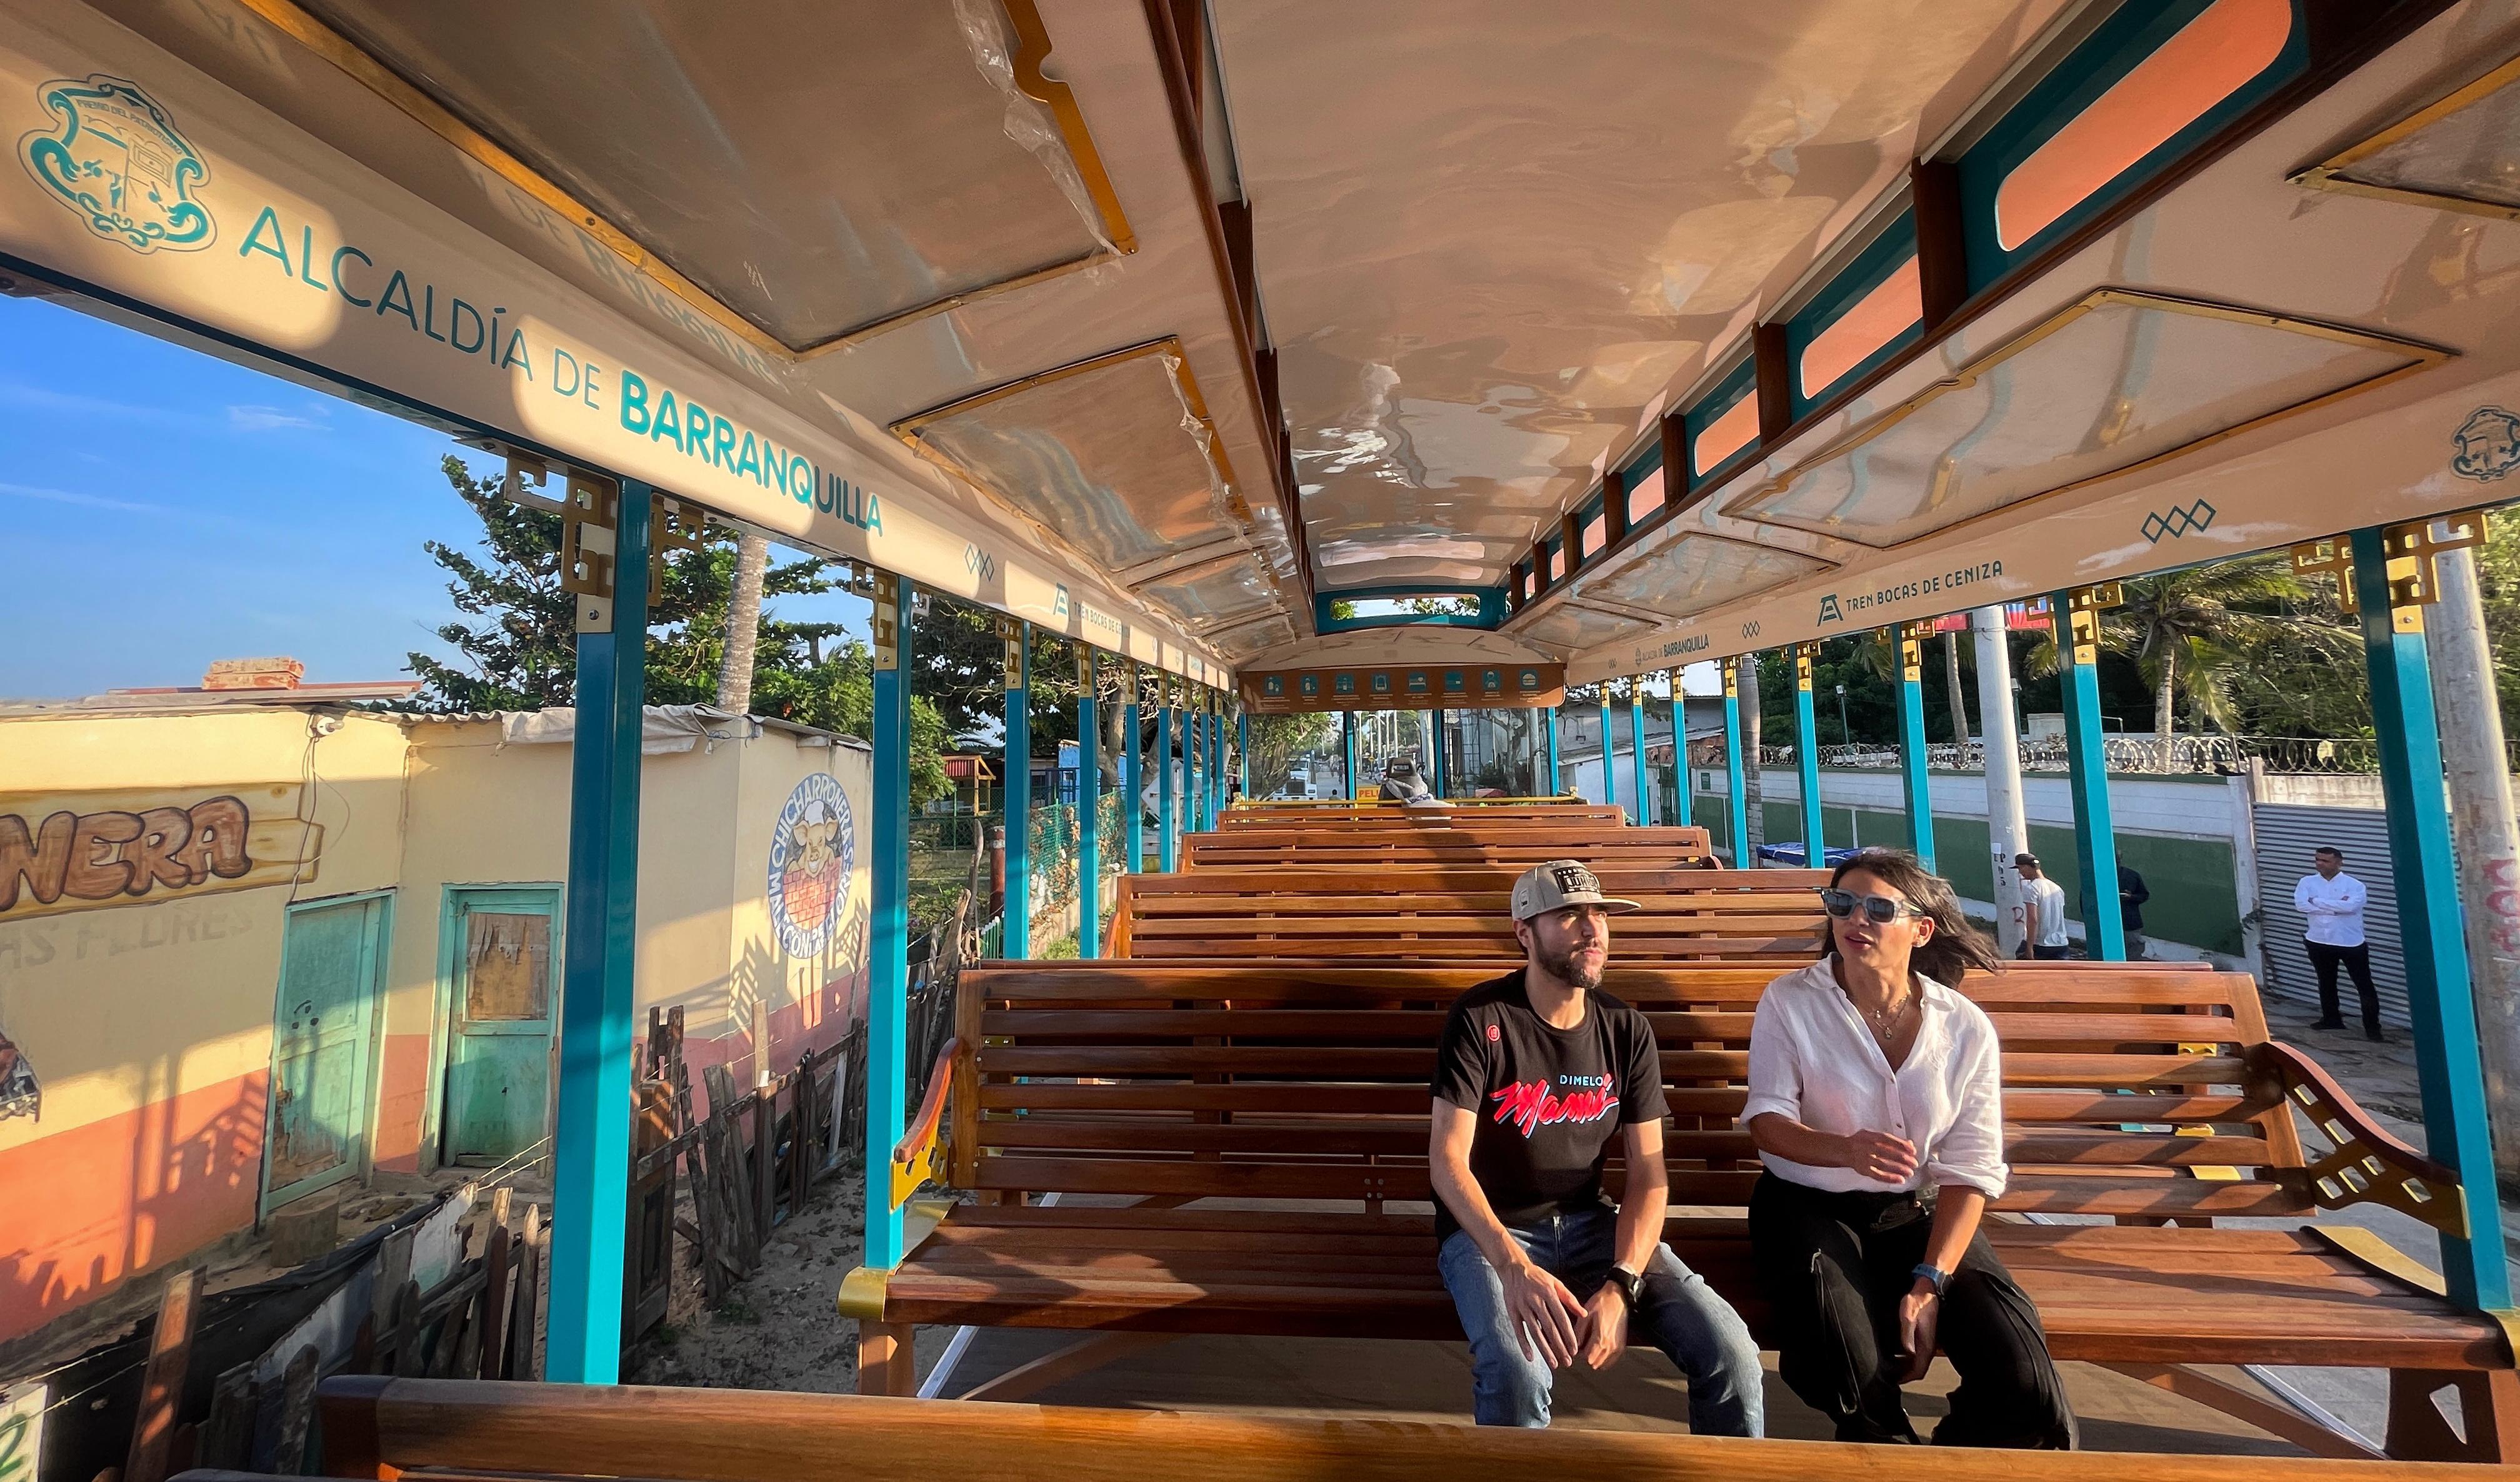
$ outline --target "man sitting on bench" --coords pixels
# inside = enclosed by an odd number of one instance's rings
[[[1525,967],[1466,992],[1450,1010],[1434,1076],[1430,1155],[1442,1276],[1471,1345],[1477,1423],[1547,1426],[1554,1370],[1579,1361],[1603,1370],[1624,1352],[1631,1326],[1670,1357],[1688,1380],[1690,1424],[1696,1434],[1762,1435],[1763,1398],[1759,1351],[1738,1314],[1661,1242],[1668,1191],[1661,1122],[1667,1113],[1655,1037],[1642,1013],[1598,990],[1606,961],[1610,915],[1637,909],[1636,903],[1603,897],[1598,876],[1578,862],[1556,860],[1519,877],[1509,899]],[[1627,1172],[1624,1203],[1609,1203],[1600,1181],[1615,1130]]]

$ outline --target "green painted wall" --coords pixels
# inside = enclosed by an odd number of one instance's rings
[[[2141,875],[2152,897],[2143,909],[2146,934],[2210,951],[2237,955],[2243,950],[2234,874],[2234,847],[2228,842],[2157,836],[2121,831],[2115,837],[2121,862]],[[1960,895],[1979,900],[1994,899],[1987,824],[1975,818],[1937,816],[1934,827],[1938,867]],[[1823,805],[1825,843],[1835,848],[1855,844],[1906,847],[1910,837],[1904,813]],[[2069,916],[2082,922],[2081,881],[2071,828],[2033,824],[2030,846],[2067,895]],[[1799,803],[1763,799],[1766,836],[1771,841],[1800,839],[1802,825]],[[1718,846],[1730,847],[1727,807],[1721,794],[1699,794],[1693,800],[1693,822],[1707,829]]]

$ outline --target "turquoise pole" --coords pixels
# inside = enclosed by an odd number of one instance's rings
[[[612,1385],[618,1378],[633,1066],[639,819],[652,491],[644,482],[623,481],[616,502],[614,591],[610,598],[579,597],[575,712],[554,1166],[546,1377],[554,1381]]]
[[[2098,612],[2090,590],[2057,594],[2049,601],[2055,625],[2075,829],[2076,858],[2082,883],[2087,956],[2097,960],[2122,963],[2126,958],[2122,914],[2117,890],[2117,861],[2097,683]]]
[[[1598,711],[1601,748],[1601,765],[1602,805],[1614,807],[1618,805],[1613,758],[1613,730],[1609,681],[1601,681]]]
[[[1823,869],[1826,857],[1814,709],[1812,645],[1798,645],[1795,650],[1797,744],[1796,749],[1802,803],[1806,866]]]
[[[872,794],[873,831],[871,842],[865,1168],[887,1169],[906,1121],[910,750],[912,697],[911,583],[878,570],[871,621],[874,651]],[[864,1265],[882,1270],[898,1266],[904,1250],[901,1211],[891,1203],[889,1178],[876,1177],[865,1180]]]
[[[1630,680],[1628,712],[1632,742],[1632,763],[1635,806],[1634,822],[1641,826],[1653,822],[1646,815],[1646,807],[1648,773],[1645,755],[1645,733],[1642,695],[1642,675]]]
[[[1237,758],[1241,793],[1246,799],[1251,796],[1249,719],[1247,712],[1238,711],[1236,718],[1237,734]]]
[[[1912,850],[1929,871],[1935,870],[1935,842],[1921,684],[1921,637],[1903,628],[1893,631],[1900,652],[1900,714],[1903,792]]]
[[[1359,751],[1354,711],[1343,711],[1345,794],[1348,800],[1353,801],[1359,797]]]
[[[1737,684],[1739,658],[1728,658],[1723,663],[1724,708],[1728,786],[1727,802],[1728,847],[1732,852],[1734,869],[1756,869],[1758,861],[1747,856],[1747,801],[1740,704]]]
[[[1127,662],[1123,709],[1124,747],[1123,752],[1123,815],[1126,821],[1125,862],[1128,873],[1143,873],[1146,859],[1143,791],[1140,675],[1136,660]]]
[[[1442,708],[1436,708],[1428,712],[1428,746],[1431,756],[1431,781],[1434,793],[1438,798],[1449,797],[1449,769],[1445,749],[1446,711]]]
[[[1101,862],[1099,807],[1100,792],[1097,655],[1092,649],[1079,645],[1079,694],[1077,713],[1078,758],[1078,946],[1080,958],[1090,960],[1100,957],[1100,889]]]
[[[2366,527],[2351,533],[2352,580],[2360,612],[2392,856],[2402,946],[2429,1155],[2456,1169],[2465,1191],[2471,1233],[2439,1237],[2448,1294],[2459,1304],[2490,1312],[2511,1307],[2486,1095],[2430,672],[2419,606],[2391,607],[2388,531]]]
[[[1562,796],[1563,792],[1557,706],[1552,705],[1544,709],[1547,761],[1547,789],[1550,796]]]
[[[1176,810],[1177,767],[1174,754],[1173,734],[1174,710],[1170,703],[1169,677],[1159,673],[1157,677],[1157,707],[1154,740],[1154,763],[1157,770],[1158,814],[1157,840],[1160,871],[1170,873],[1177,869],[1178,837]]]
[[[1029,847],[1031,803],[1028,700],[1029,625],[1018,618],[1002,619],[1005,642],[1005,734],[1002,793],[1005,829],[1005,909],[1002,921],[1002,954],[1009,960],[1029,958]]]

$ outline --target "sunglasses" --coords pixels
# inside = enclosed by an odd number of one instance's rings
[[[1818,892],[1825,910],[1830,917],[1843,920],[1851,917],[1860,909],[1868,921],[1885,925],[1903,916],[1924,917],[1928,914],[1909,902],[1886,896],[1870,894],[1860,895],[1836,888],[1822,888]]]

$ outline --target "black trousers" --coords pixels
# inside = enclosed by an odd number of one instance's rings
[[[1838,1440],[1915,1444],[1918,1438],[1905,1411],[1900,1390],[1899,1306],[1913,1285],[1912,1269],[1923,1260],[1932,1224],[1932,1206],[1913,1195],[1817,1190],[1768,1173],[1754,1186],[1748,1223],[1759,1279],[1774,1312],[1781,1377],[1802,1400],[1832,1418]],[[1934,1437],[1936,1444],[2071,1450],[2078,1432],[2034,1305],[2015,1283],[1981,1233],[1974,1235],[1946,1289],[1938,1325],[1939,1345],[1961,1376]]]
[[[2305,939],[2305,947],[2318,977],[2322,1022],[2341,1023],[2338,975],[2340,964],[2353,979],[2359,998],[2362,1023],[2367,1034],[2380,1034],[2378,1002],[2371,971],[2367,942],[2349,947],[2328,945]]]

